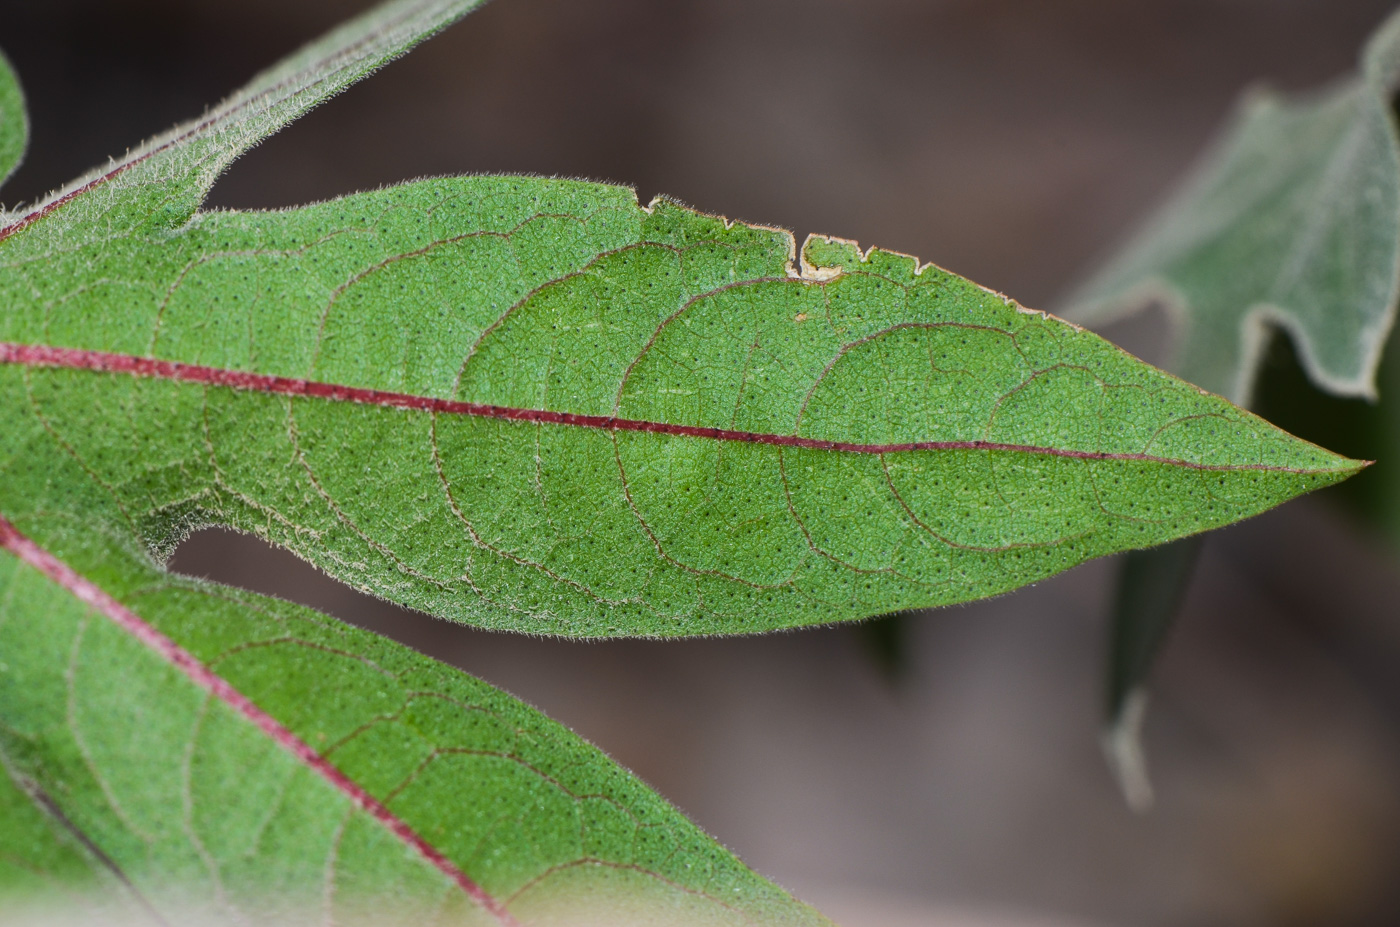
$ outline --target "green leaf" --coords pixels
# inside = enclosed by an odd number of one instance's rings
[[[1066,317],[1092,326],[1160,300],[1173,311],[1181,332],[1173,370],[1193,382],[1247,405],[1270,327],[1288,332],[1312,381],[1338,395],[1375,397],[1374,377],[1400,292],[1400,144],[1391,103],[1400,67],[1400,18],[1397,14],[1379,29],[1364,51],[1360,76],[1329,89],[1289,99],[1263,90],[1248,94],[1231,126],[1183,188],[1101,272],[1070,300]]]
[[[214,923],[335,918],[336,923],[534,923],[591,917],[607,923],[814,924],[826,922],[753,873],[604,755],[518,701],[395,644],[286,603],[171,576],[149,561],[127,502],[165,493],[199,498],[201,470],[162,465],[180,445],[179,426],[163,437],[155,406],[123,421],[105,419],[110,403],[135,384],[94,378],[98,402],[79,414],[98,429],[79,442],[136,469],[144,486],[106,487],[53,434],[37,437],[52,421],[24,397],[49,374],[7,364],[0,414],[0,712],[0,894],[7,911],[37,892],[94,893],[104,914],[126,902],[157,922],[176,923],[200,908]],[[192,254],[160,239],[188,218],[216,175],[240,150],[476,4],[398,3],[374,11],[265,75],[199,123],[178,130],[13,218],[2,248],[19,259],[0,272],[7,291],[27,280],[67,292],[0,315],[7,330],[38,308],[51,332],[72,324],[117,333],[133,286],[143,286],[140,262]],[[132,445],[95,446],[122,426],[155,429]],[[66,267],[50,275],[24,257],[36,248]],[[56,468],[40,476],[28,454],[37,439]],[[98,261],[86,272],[62,282],[77,252]],[[240,298],[231,276],[205,298]],[[180,389],[177,403],[202,402],[202,389]],[[63,319],[74,296],[90,311]]]
[[[0,830],[0,896],[14,903],[25,897],[39,899],[58,888],[82,888],[102,884],[102,872],[95,860],[86,855],[82,848],[38,802],[32,783],[27,790],[0,767],[0,820],[5,824]]]
[[[660,200],[644,210],[627,188],[530,178],[460,178],[420,182],[287,212],[201,213],[176,232],[129,233],[54,249],[80,201],[62,207],[0,245],[0,290],[11,309],[0,321],[0,416],[23,451],[4,471],[0,511],[71,491],[53,475],[70,461],[119,501],[128,528],[154,550],[167,550],[194,525],[218,523],[262,534],[355,586],[424,611],[489,627],[579,636],[739,633],[854,618],[999,594],[1095,557],[1224,525],[1354,473],[1359,465],[1305,443],[1070,326],[907,257],[812,237],[796,265],[788,233],[708,217]]]
[[[169,575],[113,537],[102,520],[56,515],[30,519],[22,531],[0,519],[0,756],[13,781],[28,782],[60,829],[0,787],[0,802],[18,805],[0,827],[0,892],[13,846],[27,869],[40,868],[80,887],[101,870],[171,924],[194,898],[220,923],[327,921],[339,924],[540,923],[567,912],[579,923],[822,924],[824,920],[760,878],[596,749],[512,697],[389,641],[291,604]],[[28,534],[64,537],[63,559],[31,542]],[[102,848],[99,865],[81,847]]]
[[[0,53],[0,184],[4,183],[17,168],[22,161],[27,147],[29,128],[27,111],[21,87],[10,63],[4,55]]]
[[[191,900],[246,922],[306,908],[317,919],[534,923],[620,906],[638,923],[820,923],[819,917],[758,877],[594,749],[500,692],[388,642],[291,605],[171,576],[153,562],[196,526],[222,523],[275,540],[357,587],[432,613],[493,627],[578,636],[736,634],[994,595],[1109,552],[1166,541],[1243,518],[1355,472],[1359,464],[1312,446],[1073,327],[904,256],[813,236],[799,255],[789,233],[706,216],[661,199],[643,208],[630,189],[560,180],[485,176],[424,181],[282,212],[201,212],[198,205],[220,171],[248,146],[476,4],[410,1],[378,8],[260,78],[210,113],[13,216],[0,239],[0,752],[21,816],[0,821],[0,846],[71,858],[161,912]]]

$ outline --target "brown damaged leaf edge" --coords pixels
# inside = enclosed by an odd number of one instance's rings
[[[0,363],[120,374],[289,396],[322,399],[427,412],[613,431],[631,431],[714,440],[876,455],[921,450],[970,450],[1022,452],[1077,459],[1158,462],[1188,469],[1214,471],[1335,472],[1369,467],[1373,461],[1356,461],[1335,469],[1307,470],[1263,464],[1206,464],[1139,453],[1110,453],[984,441],[934,441],[887,444],[864,444],[631,419],[489,405],[354,387],[98,351],[0,342]]]

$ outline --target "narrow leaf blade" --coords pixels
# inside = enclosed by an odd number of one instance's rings
[[[1130,806],[1141,812],[1151,806],[1153,797],[1140,733],[1146,711],[1148,678],[1180,609],[1201,548],[1202,538],[1195,536],[1150,549],[1130,552],[1123,557],[1114,603],[1107,666],[1108,697],[1104,741],[1106,755]]]

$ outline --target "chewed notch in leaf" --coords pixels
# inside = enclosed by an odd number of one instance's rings
[[[163,550],[192,524],[221,523],[261,533],[360,588],[431,613],[486,626],[577,636],[742,633],[956,602],[1002,593],[1099,555],[1154,544],[1235,521],[1355,472],[1356,466],[1133,358],[1094,335],[907,256],[814,235],[795,270],[791,235],[701,214],[662,199],[642,208],[629,188],[519,176],[424,180],[290,211],[201,213],[176,233],[130,233],[53,252],[54,226],[70,220],[66,205],[8,239],[0,261],[10,311],[0,325],[0,392],[26,451],[12,461],[4,491],[51,506],[55,467],[108,488],[148,545]]]

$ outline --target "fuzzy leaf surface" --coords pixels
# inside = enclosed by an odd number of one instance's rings
[[[1375,397],[1375,375],[1400,291],[1400,143],[1392,107],[1400,58],[1400,15],[1378,29],[1363,54],[1360,76],[1326,90],[1289,99],[1263,90],[1247,94],[1232,124],[1181,191],[1070,301],[1065,317],[1093,326],[1160,300],[1172,310],[1181,332],[1172,369],[1190,381],[1247,405],[1270,329],[1287,331],[1311,380],[1334,395]]]
[[[93,471],[64,446],[31,390],[49,373],[6,363],[0,426],[0,909],[20,917],[27,903],[65,896],[83,922],[490,925],[596,922],[612,924],[815,925],[827,922],[754,873],[606,756],[527,706],[455,670],[304,608],[170,575],[151,559],[133,487],[104,486],[100,470],[117,457],[157,493],[201,493],[198,471],[172,461],[154,406],[80,441],[101,460]],[[0,249],[49,251],[58,274],[76,273],[44,315],[83,291],[93,295],[81,324],[116,332],[144,270],[124,282],[118,264],[192,255],[174,242],[218,172],[248,145],[478,4],[419,1],[375,9],[261,77],[210,114],[9,218]],[[24,110],[13,81],[0,82],[0,157],[23,147]],[[10,293],[38,281],[33,266],[3,275]],[[140,418],[134,444],[99,445]],[[6,306],[0,326],[29,325],[35,316]],[[110,400],[133,384],[89,382]],[[90,410],[94,425],[111,410],[104,398]]]
[[[491,627],[576,636],[709,634],[760,631],[974,599],[1007,591],[1095,557],[1227,524],[1352,473],[1357,467],[1130,357],[1104,340],[907,257],[812,237],[797,264],[788,233],[723,221],[662,201],[642,209],[626,187],[509,177],[433,179],[286,212],[201,213],[177,231],[135,232],[53,248],[75,201],[0,243],[0,416],[23,451],[0,491],[0,504],[69,491],[50,475],[68,457],[115,499],[131,532],[154,550],[169,549],[191,526],[216,523],[262,534],[355,586],[433,614]]]
[[[575,636],[737,634],[995,595],[1095,557],[1224,525],[1351,474],[1358,467],[1134,359],[1099,338],[906,257],[816,236],[798,254],[788,233],[712,218],[661,199],[643,208],[628,188],[540,178],[487,177],[428,180],[288,211],[200,212],[209,185],[242,150],[477,4],[409,0],[374,9],[191,123],[14,215],[0,232],[0,750],[17,816],[0,826],[0,852],[31,846],[26,872],[65,871],[126,887],[138,907],[162,912],[193,899],[220,917],[267,922],[291,910],[338,923],[543,923],[621,904],[637,923],[821,923],[819,917],[758,877],[593,748],[509,697],[398,646],[291,605],[170,576],[155,562],[195,526],[220,523],[269,537],[355,586],[433,614],[490,627]]]
[[[173,924],[194,898],[217,923],[503,924],[551,923],[562,912],[617,917],[616,923],[821,924],[824,920],[757,876],[638,781],[565,729],[502,692],[386,640],[289,603],[172,576],[83,516],[50,512],[0,526],[0,753],[10,784],[25,782],[50,819],[21,806],[0,828],[0,888],[12,871],[96,887],[106,882]],[[34,545],[29,535],[62,538],[62,559]],[[105,503],[94,495],[86,512],[101,512]]]

